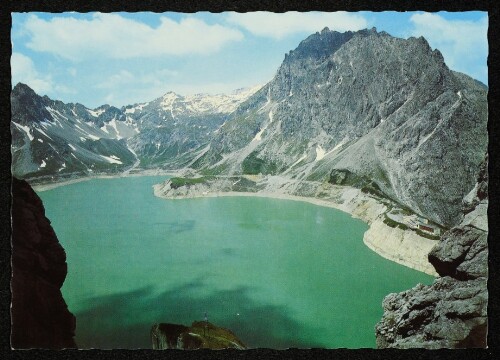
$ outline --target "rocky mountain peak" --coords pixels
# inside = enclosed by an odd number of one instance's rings
[[[332,170],[345,170],[375,181],[386,195],[439,224],[451,227],[459,221],[462,198],[473,186],[486,146],[486,128],[487,118],[486,91],[467,76],[450,71],[444,62],[440,52],[432,49],[424,38],[400,39],[374,29],[340,33],[325,28],[302,41],[296,49],[287,54],[274,79],[246,101],[217,133],[205,158],[212,163],[220,162],[222,153],[230,163],[234,152],[234,163],[229,166],[236,173],[249,170],[248,163],[260,165],[251,172],[275,175],[284,173],[306,179],[327,179]],[[446,168],[443,172],[443,160]],[[456,180],[450,183],[450,177]]]
[[[12,121],[22,125],[27,125],[31,123],[43,121],[46,119],[52,119],[50,113],[45,109],[46,103],[49,99],[45,96],[43,98],[35,93],[36,92],[27,85],[19,82],[13,89],[11,93],[11,105]]]
[[[12,91],[12,94],[15,96],[27,96],[25,95],[34,96],[38,96],[33,89],[32,89],[27,85],[23,83],[19,82],[14,87]]]
[[[326,26],[322,31],[311,35],[300,43],[298,47],[286,54],[284,63],[297,61],[301,61],[302,59],[313,58],[315,59],[324,58],[332,54],[342,45],[352,38],[354,33],[349,31],[344,33],[342,33],[335,31],[330,31]]]

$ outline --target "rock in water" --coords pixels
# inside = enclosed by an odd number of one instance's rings
[[[460,225],[445,233],[439,243],[429,254],[429,260],[441,276],[431,286],[418,285],[412,289],[398,294],[390,294],[383,300],[384,316],[376,326],[377,348],[446,348],[487,347],[487,305],[488,301],[487,280],[488,273],[487,222],[487,157],[481,167],[478,182],[471,194],[466,196],[464,206],[465,214]]]
[[[191,350],[204,348],[211,349],[225,349],[232,348],[242,350],[247,348],[230,330],[215,326],[209,322],[195,322],[189,327],[183,325],[164,323],[154,324],[151,329],[152,348],[160,350],[165,349],[172,349]]]
[[[45,211],[41,200],[26,182],[14,178],[12,185],[12,279],[11,283],[12,295],[12,306],[11,310],[12,320],[11,346],[15,349],[42,348],[49,349],[77,348],[73,338],[76,325],[75,317],[69,311],[60,291],[67,273],[66,254],[48,220],[45,216]]]

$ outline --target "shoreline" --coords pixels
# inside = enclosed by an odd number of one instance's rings
[[[360,189],[345,187],[338,189],[344,195],[349,195],[346,203],[337,203],[330,200],[312,197],[261,191],[263,192],[214,192],[205,194],[185,195],[172,197],[159,194],[159,184],[154,186],[154,195],[160,198],[170,200],[178,200],[200,198],[233,197],[261,197],[304,202],[323,207],[333,208],[347,213],[354,218],[364,221],[369,227],[363,236],[363,242],[368,248],[384,258],[399,264],[435,277],[439,276],[432,265],[427,259],[427,255],[440,240],[431,240],[420,236],[415,232],[409,229],[405,230],[389,227],[383,221],[387,207],[372,197],[362,193]]]
[[[82,182],[88,181],[96,179],[104,179],[125,178],[130,177],[153,176],[178,176],[180,172],[170,171],[161,172],[146,170],[137,173],[133,173],[110,175],[106,174],[89,176],[73,179],[59,181],[52,183],[48,183],[36,184],[34,185],[30,184],[33,189],[37,192],[41,192],[51,190],[60,187],[77,183]]]
[[[251,192],[221,191],[198,194],[190,194],[175,196],[166,196],[159,193],[161,183],[153,186],[155,196],[162,199],[175,200],[202,198],[231,197],[256,197],[305,202],[313,205],[337,209],[365,222],[369,227],[363,236],[363,243],[371,250],[386,259],[429,275],[437,277],[438,275],[434,268],[427,260],[427,255],[438,240],[430,240],[420,236],[410,229],[404,230],[390,227],[382,222],[387,208],[384,204],[356,188],[331,185],[330,198],[320,198],[312,196],[305,196],[293,195],[281,192],[271,192],[267,191]],[[41,192],[64,186],[95,179],[107,179],[146,176],[176,176],[181,173],[174,171],[150,171],[146,170],[142,172],[112,175],[99,175],[67,180],[54,183],[35,185],[31,186],[37,192]]]

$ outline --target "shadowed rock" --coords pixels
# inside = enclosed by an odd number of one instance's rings
[[[204,348],[213,349],[223,349],[232,348],[241,350],[247,348],[230,330],[215,326],[209,322],[194,322],[191,327],[175,324],[165,324],[167,323],[154,324],[151,329],[151,339],[153,349],[174,349],[191,350]]]
[[[67,273],[66,254],[48,220],[45,216],[45,211],[41,200],[26,182],[14,178],[12,186],[12,280],[11,284],[12,292],[12,323],[11,344],[14,349],[41,348],[56,349],[77,347],[73,339],[76,322],[75,317],[69,311],[60,290]]]

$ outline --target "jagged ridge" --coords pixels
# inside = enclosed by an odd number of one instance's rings
[[[460,216],[460,205],[462,197],[472,189],[487,142],[487,116],[486,87],[466,76],[449,70],[438,50],[432,50],[424,38],[398,39],[375,29],[343,34],[326,30],[312,35],[286,56],[274,79],[240,106],[216,134],[210,144],[210,148],[193,166],[208,172],[228,175],[245,173],[284,174],[297,179],[328,180],[331,170],[342,169],[373,180],[387,196],[442,225],[451,226],[457,223]]]

